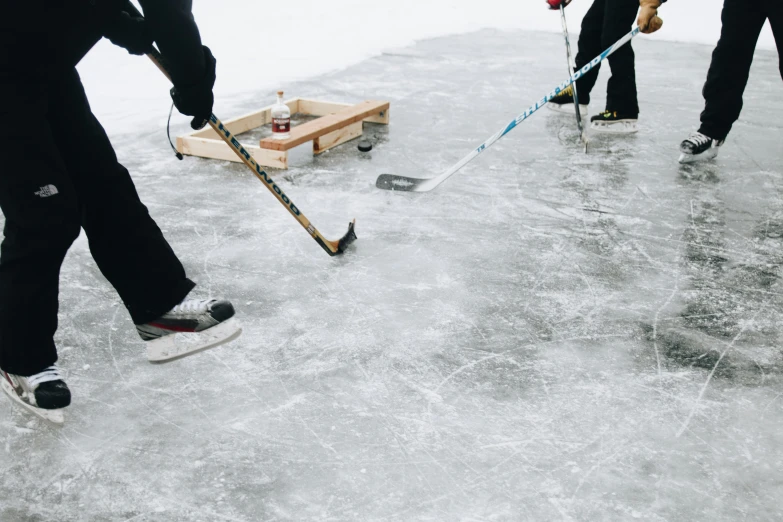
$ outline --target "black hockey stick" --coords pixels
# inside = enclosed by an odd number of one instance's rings
[[[334,241],[326,239],[304,215],[286,194],[258,164],[233,135],[215,115],[211,114],[209,124],[212,128],[250,169],[253,173],[294,217],[319,245],[331,256],[342,254],[350,244],[357,239],[355,232],[355,219],[351,221],[347,232],[341,239]],[[155,48],[147,55],[170,81],[171,77],[164,57]],[[141,13],[128,1],[125,8],[131,16],[142,17]]]

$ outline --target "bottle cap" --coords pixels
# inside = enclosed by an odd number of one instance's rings
[[[281,91],[277,91],[277,95],[281,97],[284,95],[284,91],[280,90]]]

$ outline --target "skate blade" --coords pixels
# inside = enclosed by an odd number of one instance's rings
[[[706,161],[713,159],[717,157],[719,151],[719,147],[714,147],[701,154],[695,155],[687,153],[682,153],[677,161],[681,164],[688,164]]]
[[[177,333],[146,342],[148,361],[153,362],[165,362],[191,355],[229,342],[239,337],[242,331],[241,325],[236,318],[232,318],[204,331],[195,333]]]
[[[574,103],[562,104],[550,103],[546,104],[549,109],[559,114],[574,115],[575,113]],[[582,117],[587,117],[588,113],[588,106],[580,104],[580,113]]]
[[[606,122],[591,122],[591,128],[597,132],[608,134],[630,134],[638,132],[638,127],[636,122],[625,120],[620,120],[620,121],[608,123]]]
[[[31,413],[44,420],[58,426],[64,424],[64,409],[58,409],[48,410],[36,407],[26,402],[15,392],[10,383],[4,379],[0,379],[0,386],[13,402],[21,406]]]

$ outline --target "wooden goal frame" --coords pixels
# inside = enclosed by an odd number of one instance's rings
[[[284,102],[290,109],[292,115],[297,114],[317,116],[314,120],[292,127],[289,139],[279,140],[270,137],[260,140],[258,146],[243,144],[244,148],[250,153],[255,161],[262,166],[281,169],[288,169],[288,151],[308,141],[312,141],[313,153],[317,155],[348,141],[363,136],[363,122],[389,124],[390,103],[386,101],[366,101],[356,104],[339,103],[300,98],[294,98]],[[217,134],[211,127],[177,137],[176,149],[185,155],[239,162],[237,155]],[[223,122],[224,126],[235,136],[271,123],[271,105],[257,111]]]

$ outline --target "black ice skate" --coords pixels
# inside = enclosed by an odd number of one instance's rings
[[[718,156],[720,147],[724,144],[725,140],[716,140],[699,132],[694,132],[688,138],[681,143],[680,148],[681,154],[679,159],[679,163],[684,164],[710,160]]]
[[[0,370],[0,386],[7,395],[15,402],[39,417],[55,424],[64,424],[63,409],[71,403],[71,395],[60,369],[55,366],[51,366],[38,373],[29,377],[17,376]]]
[[[242,327],[234,317],[234,308],[229,301],[187,299],[155,321],[136,326],[138,333],[146,343],[148,359],[152,362],[161,362],[178,358],[227,343],[240,335]]]
[[[591,128],[597,132],[621,134],[625,134],[634,133],[638,131],[637,123],[638,119],[638,114],[628,113],[607,110],[602,113],[591,118]]]
[[[570,86],[562,91],[546,104],[548,108],[556,112],[572,115],[575,113],[574,105],[573,90],[572,86]],[[588,104],[579,104],[581,116],[586,117],[588,113]],[[582,100],[580,95],[580,97],[580,103]]]

